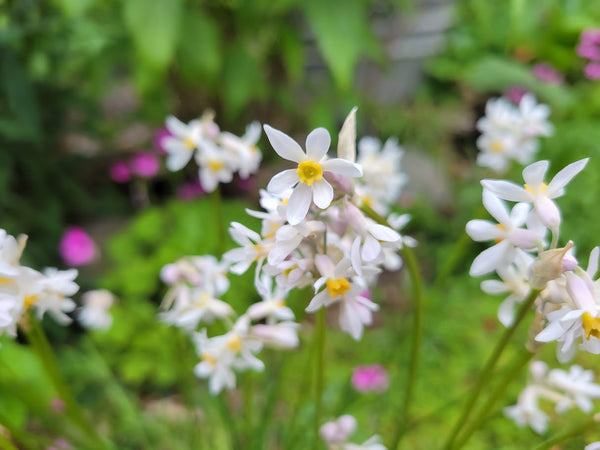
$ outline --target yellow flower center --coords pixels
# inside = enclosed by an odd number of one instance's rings
[[[281,307],[285,307],[286,305],[286,304],[285,300],[281,300],[277,302],[277,306]]]
[[[525,190],[531,193],[531,194],[542,193],[546,190],[548,186],[547,185],[546,183],[542,183],[539,187],[535,188],[533,188],[527,184],[524,185]]]
[[[27,309],[31,307],[36,303],[39,298],[39,295],[27,295],[29,296],[25,296],[24,299],[23,303],[25,308]]]
[[[188,149],[193,150],[196,146],[194,142],[189,138],[185,138],[183,141],[184,144]]]
[[[316,162],[312,161],[304,161],[298,164],[297,173],[301,182],[306,184],[310,186],[317,181],[321,180],[323,176],[323,170],[320,164]]]
[[[494,141],[490,146],[492,152],[495,153],[499,153],[503,152],[504,149],[502,144],[498,141]]]
[[[340,278],[336,279],[327,279],[326,284],[329,294],[334,298],[345,295],[343,294],[350,289],[350,283],[344,278]]]
[[[590,336],[593,336],[600,339],[600,318],[594,318],[590,313],[586,312],[582,316],[582,322],[585,334],[586,340],[589,340]]]
[[[222,170],[225,166],[221,161],[215,160],[210,160],[208,163],[209,169],[214,172],[216,172]]]
[[[10,278],[0,277],[0,285],[3,285],[10,284],[14,281]]]
[[[240,335],[236,335],[227,343],[227,347],[236,353],[240,352],[242,348],[242,343],[241,338],[238,336]]]
[[[505,231],[507,230],[505,226],[502,224],[497,224],[496,226],[502,230]],[[493,240],[497,243],[499,243],[505,239],[503,238],[497,238]]]
[[[207,361],[210,365],[214,366],[217,364],[217,360],[213,356],[208,353],[204,352],[206,353],[203,353],[202,358],[203,361]]]

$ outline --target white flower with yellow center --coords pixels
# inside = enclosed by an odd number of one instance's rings
[[[561,222],[560,211],[552,199],[562,196],[565,192],[564,188],[587,164],[589,157],[570,164],[557,173],[547,185],[544,180],[549,164],[549,161],[538,161],[526,167],[523,171],[524,186],[522,187],[514,183],[503,180],[482,180],[481,184],[502,199],[511,201],[532,203],[535,211],[543,224],[556,233]]]
[[[164,139],[164,147],[167,153],[166,165],[169,170],[174,171],[182,170],[191,159],[198,146],[199,141],[205,134],[203,122],[199,120],[194,120],[187,124],[182,122],[174,116],[169,116],[166,120],[166,128],[172,134]]]
[[[244,179],[248,178],[251,174],[257,171],[261,161],[262,155],[256,144],[260,138],[261,132],[261,127],[260,123],[255,121],[248,125],[244,135],[240,137],[228,132],[222,132],[218,138],[218,142],[222,148],[232,156],[236,162],[236,169],[239,173],[240,177]]]
[[[213,192],[219,183],[229,183],[233,178],[233,173],[235,170],[235,160],[233,156],[224,151],[213,142],[208,140],[202,140],[201,148],[195,155],[195,160],[199,167],[199,177],[202,188],[207,192]]]
[[[301,222],[306,216],[312,201],[319,209],[325,209],[330,205],[334,195],[332,185],[325,179],[325,173],[329,172],[350,177],[358,177],[362,175],[362,171],[359,165],[341,158],[327,159],[327,154],[331,141],[328,131],[323,128],[317,128],[308,135],[306,141],[306,154],[297,142],[284,133],[265,124],[264,128],[268,138],[275,151],[283,158],[298,163],[297,169],[288,169],[274,176],[269,183],[267,190],[275,194],[281,193],[290,188],[294,188],[286,208],[286,218],[290,224],[295,225]]]

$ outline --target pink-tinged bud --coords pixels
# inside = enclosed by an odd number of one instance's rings
[[[131,172],[127,164],[121,161],[117,161],[110,166],[109,173],[112,180],[118,183],[124,183],[128,182],[131,178]]]
[[[179,270],[175,264],[167,264],[161,269],[160,273],[160,277],[162,281],[168,284],[175,284],[179,280],[181,275]]]
[[[159,153],[163,155],[167,155],[168,153],[165,147],[164,142],[167,137],[171,137],[172,135],[166,127],[161,127],[156,133],[154,139],[154,144],[155,148],[159,151]]]
[[[543,63],[538,63],[532,68],[532,72],[535,77],[544,82],[550,84],[559,85],[564,83],[564,76],[554,68],[551,64],[545,62]]]
[[[372,299],[372,294],[370,290],[368,289],[367,289],[360,293],[360,296],[368,299]]]
[[[570,240],[565,247],[545,251],[540,254],[531,266],[530,281],[530,285],[535,289],[544,289],[549,281],[556,279],[563,273],[563,260],[569,249],[575,245]]]
[[[379,392],[383,392],[388,389],[389,383],[387,372],[381,365],[358,366],[354,369],[351,381],[354,388],[361,393],[372,391]]]
[[[585,75],[589,80],[593,80],[600,79],[600,63],[598,62],[591,62],[585,66]]]
[[[80,266],[90,264],[95,258],[97,254],[96,244],[94,242],[84,229],[80,227],[69,227],[63,235],[59,244],[59,253],[66,264],[70,266]]]
[[[142,152],[135,155],[130,159],[129,163],[133,174],[143,178],[153,178],[158,172],[160,168],[159,159],[155,154],[148,152]]]
[[[351,194],[353,190],[352,183],[351,179],[343,175],[331,172],[325,172],[325,177],[331,184],[335,191],[340,191],[346,194]]]
[[[578,265],[578,262],[575,257],[571,254],[567,253],[563,258],[562,263],[562,268],[563,272],[573,271]]]

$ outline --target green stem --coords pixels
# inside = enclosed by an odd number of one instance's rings
[[[476,401],[484,386],[489,382],[490,376],[500,357],[516,330],[527,314],[540,292],[540,290],[533,290],[519,308],[513,324],[504,330],[504,332],[486,363],[478,379],[477,383],[473,389],[465,405],[461,414],[457,420],[443,448],[445,450],[449,450],[453,448],[454,442],[470,414]]]
[[[557,444],[561,443],[571,438],[578,437],[583,433],[589,429],[594,428],[598,426],[598,421],[592,418],[583,423],[569,428],[563,432],[552,437],[536,446],[533,450],[545,450],[550,448]]]
[[[416,259],[411,248],[405,246],[402,250],[401,253],[412,282],[413,298],[413,308],[414,306],[413,316],[412,343],[409,366],[403,405],[392,444],[391,449],[396,449],[398,446],[402,437],[407,429],[407,425],[410,420],[410,408],[412,401],[417,378],[418,369],[420,360],[420,353],[422,338],[422,325],[423,295],[423,282]]]
[[[46,372],[53,384],[59,396],[65,404],[66,413],[79,428],[86,433],[89,438],[95,442],[95,448],[111,448],[99,434],[86,417],[82,409],[76,401],[67,384],[63,378],[60,372],[58,363],[51,347],[38,321],[33,314],[29,314],[28,319],[28,325],[23,328],[32,347],[39,357]]]
[[[226,231],[224,222],[223,209],[223,204],[221,190],[218,184],[216,188],[212,194],[215,213],[215,218],[217,229],[217,235],[218,239],[217,244],[217,254],[219,255],[223,253],[224,249],[225,239],[226,235]]]
[[[245,426],[246,444],[248,448],[253,448],[253,421],[252,419],[254,414],[253,407],[253,390],[252,373],[247,371],[244,375],[243,386],[243,401],[245,421],[246,421]]]
[[[479,414],[476,414],[476,418],[464,431],[461,435],[460,439],[454,448],[462,448],[468,441],[473,433],[481,427],[486,422],[498,401],[502,396],[511,382],[520,374],[523,368],[531,359],[536,354],[525,350],[517,357],[504,377],[497,386],[495,390],[490,394],[487,401],[479,410]]]
[[[319,429],[322,424],[322,399],[324,383],[324,372],[325,360],[324,355],[326,322],[325,317],[325,307],[323,307],[317,312],[316,333],[315,337],[316,341],[316,362],[315,399],[314,434],[313,449],[317,449],[320,448],[319,441]]]

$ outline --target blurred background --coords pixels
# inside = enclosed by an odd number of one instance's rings
[[[240,135],[252,120],[268,123],[302,141],[310,129],[323,125],[335,136],[351,107],[358,106],[358,136],[397,137],[406,150],[404,166],[410,181],[397,209],[414,217],[407,231],[420,241],[418,252],[426,274],[434,274],[436,261],[442,260],[480,204],[480,179],[492,175],[476,165],[476,124],[489,98],[505,95],[512,99],[528,91],[552,108],[555,136],[544,140],[538,159],[551,159],[553,173],[567,163],[588,156],[593,157],[584,174],[568,187],[574,191],[560,206],[565,217],[576,217],[585,210],[588,224],[599,223],[600,211],[597,207],[600,182],[600,46],[580,50],[583,31],[600,27],[600,2],[577,0],[514,0],[499,2],[472,0],[126,0],[0,0],[0,226],[12,234],[26,233],[30,237],[24,262],[34,267],[75,265],[60,257],[60,241],[69,227],[82,227],[98,247],[91,265],[81,268],[80,282],[84,288],[105,287],[115,292],[127,306],[115,312],[116,333],[97,337],[113,368],[126,384],[146,392],[167,391],[181,379],[181,365],[149,362],[148,354],[158,361],[173,361],[177,356],[163,342],[172,331],[161,325],[147,331],[163,292],[158,277],[159,268],[183,255],[208,253],[216,249],[207,230],[212,204],[204,200],[194,167],[174,174],[166,170],[160,144],[165,117],[172,114],[186,122],[212,109],[221,128]],[[241,208],[254,200],[279,163],[264,136],[259,143],[265,166],[255,179],[226,186],[226,218],[248,221]],[[598,243],[596,226],[566,220],[563,232],[587,249]],[[248,304],[244,294],[251,286],[251,276],[232,288],[231,303]],[[79,375],[79,360],[64,354],[64,365]],[[57,341],[73,338],[57,327],[51,332]],[[465,255],[462,273],[473,257]],[[518,167],[509,175],[520,180]]]

